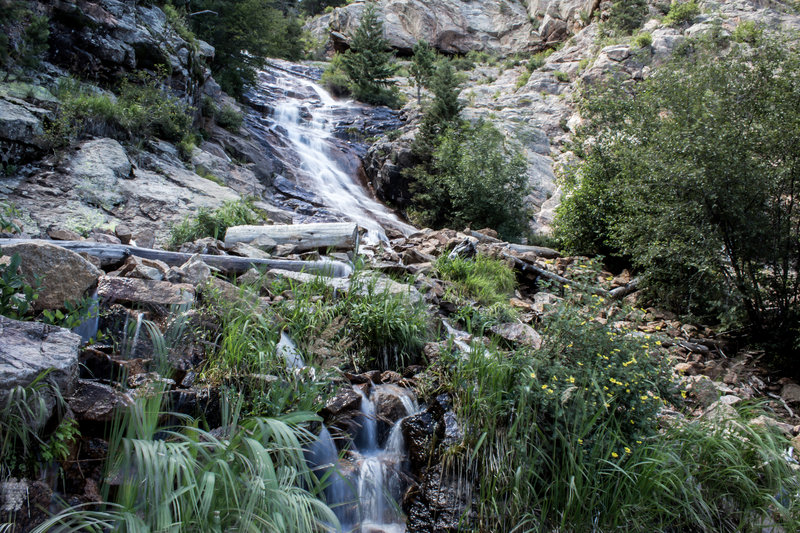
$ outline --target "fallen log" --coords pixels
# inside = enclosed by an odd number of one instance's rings
[[[87,254],[98,259],[103,268],[118,265],[131,255],[146,259],[162,261],[170,266],[180,266],[190,259],[193,254],[152,249],[119,244],[111,244],[88,241],[67,241],[16,239],[0,239],[0,250],[3,246],[25,242],[41,242],[56,245],[75,252]],[[279,259],[262,259],[222,255],[197,254],[203,262],[227,275],[241,274],[254,267],[258,268],[279,269],[296,272],[303,272],[330,277],[348,277],[352,272],[352,267],[346,263],[332,260],[302,261]]]
[[[323,223],[288,225],[236,226],[228,228],[224,238],[225,246],[229,247],[239,242],[250,243],[261,237],[272,241],[277,245],[286,244],[294,246],[296,251],[305,251],[319,249],[355,249],[358,237],[358,228],[356,223]]]
[[[553,249],[545,247],[528,245],[524,245],[512,243],[507,243],[505,247],[518,253],[527,253],[529,252],[539,257],[546,259],[555,259],[560,257],[560,253]]]
[[[513,256],[503,251],[502,256],[512,261],[515,267],[524,272],[532,272],[539,276],[565,286],[568,285],[573,285],[593,294],[601,295],[612,300],[619,300],[630,294],[637,291],[639,286],[639,278],[635,278],[625,286],[618,287],[610,291],[600,288],[578,283],[540,267],[532,263]]]

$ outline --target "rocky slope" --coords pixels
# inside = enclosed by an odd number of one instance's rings
[[[800,16],[791,4],[777,1],[739,0],[734,2],[700,1],[701,14],[689,22],[671,28],[660,21],[669,5],[662,2],[650,1],[649,14],[641,30],[653,36],[651,44],[640,47],[629,37],[609,37],[603,27],[611,14],[611,2],[595,0],[530,0],[525,6],[503,0],[486,0],[474,2],[413,2],[398,0],[382,0],[379,4],[382,10],[386,37],[398,51],[405,52],[419,39],[427,40],[443,53],[489,52],[489,61],[469,71],[460,97],[466,104],[465,116],[470,119],[489,119],[504,131],[523,151],[528,161],[528,177],[533,191],[529,199],[537,212],[531,225],[535,231],[547,232],[560,196],[556,175],[560,166],[572,160],[569,148],[570,133],[581,121],[575,111],[578,86],[593,84],[610,76],[623,80],[641,79],[664,62],[681,42],[719,30],[724,39],[743,21],[753,21],[774,29],[797,30],[800,26]],[[400,173],[403,167],[413,164],[409,149],[419,112],[412,88],[405,79],[399,79],[409,99],[404,111],[409,119],[400,136],[392,140],[380,139],[371,148],[367,158],[367,173],[379,196],[402,205],[407,199],[407,187]],[[346,49],[348,32],[356,26],[364,3],[356,2],[314,20],[305,26],[331,51]],[[542,65],[531,72],[525,67],[533,51],[550,50]]]

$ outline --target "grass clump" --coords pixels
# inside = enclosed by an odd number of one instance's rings
[[[195,216],[188,216],[179,224],[172,228],[168,245],[170,249],[178,249],[181,244],[206,237],[211,237],[217,239],[222,238],[229,227],[240,225],[249,225],[258,223],[260,218],[246,200],[224,202],[220,208],[213,210],[205,208],[200,208]]]
[[[474,259],[465,259],[460,257],[450,258],[446,255],[440,256],[434,264],[442,279],[453,282],[458,296],[474,300],[478,305],[489,306],[501,303],[507,303],[509,298],[513,293],[516,283],[515,275],[512,269],[505,263],[482,254],[477,254]]]
[[[663,20],[663,24],[670,26],[678,26],[692,21],[696,16],[700,14],[700,8],[696,0],[691,0],[684,2],[675,1],[672,3],[669,11]]]
[[[653,42],[653,38],[651,32],[640,32],[631,41],[633,46],[637,48],[647,48],[651,46]]]
[[[560,71],[554,71],[553,74],[556,80],[560,82],[569,82],[570,80],[569,76],[566,72]]]
[[[515,85],[515,87],[517,90],[525,86],[528,82],[530,78],[531,74],[531,72],[527,71],[521,74],[517,79]]]
[[[322,530],[324,524],[339,525],[332,511],[314,495],[318,484],[305,462],[303,449],[314,437],[305,427],[319,418],[310,413],[298,413],[278,418],[240,417],[241,399],[235,397],[224,402],[222,431],[213,433],[199,429],[197,421],[165,412],[161,409],[165,391],[156,390],[153,395],[140,397],[116,422],[111,434],[105,480],[118,479],[120,484],[112,494],[110,485],[101,486],[104,502],[97,505],[80,505],[64,509],[33,531],[171,531],[175,532],[208,531],[281,531],[299,533]],[[163,420],[178,420],[175,425],[163,425]]]
[[[99,92],[72,80],[61,80],[57,92],[60,103],[56,116],[47,127],[45,137],[53,147],[63,146],[75,140],[92,135],[113,137],[122,140],[138,140],[154,136],[169,141],[179,141],[188,134],[192,123],[191,114],[187,105],[171,94],[165,84],[166,70],[161,69],[158,74],[152,75],[141,71],[123,81],[119,88],[119,96]]]
[[[224,106],[216,112],[215,117],[217,124],[226,129],[233,132],[238,132],[242,125],[243,121],[243,114],[230,105]]]

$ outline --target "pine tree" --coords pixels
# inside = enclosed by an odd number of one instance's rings
[[[383,37],[383,23],[379,20],[374,3],[370,2],[365,7],[360,24],[351,37],[350,48],[343,56],[342,67],[351,82],[351,91],[356,98],[362,101],[373,104],[391,104],[395,94],[387,88],[393,83],[388,79],[394,74],[394,67],[393,63],[394,55],[390,50],[388,41]]]
[[[421,89],[423,86],[428,87],[435,70],[436,53],[426,41],[422,40],[417,42],[413,48],[413,54],[412,63],[410,70],[415,85],[417,89],[417,99],[418,105],[421,105]]]
[[[418,159],[424,162],[428,162],[437,145],[437,137],[451,126],[458,126],[462,105],[458,99],[461,80],[448,59],[442,58],[436,64],[428,86],[435,96],[426,110],[421,122],[419,134],[415,138],[413,149]]]

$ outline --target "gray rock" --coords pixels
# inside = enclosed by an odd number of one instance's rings
[[[37,144],[36,138],[42,135],[43,131],[41,121],[25,107],[0,98],[0,139],[28,144]]]
[[[141,279],[103,276],[98,281],[98,297],[102,300],[127,304],[154,304],[163,306],[192,304],[194,300],[195,290],[193,286],[188,284],[174,284],[163,281],[153,281]]]
[[[76,187],[79,194],[87,203],[106,208],[123,203],[125,198],[118,184],[119,180],[131,177],[132,166],[126,152],[116,140],[104,138],[85,142],[69,164],[70,171],[76,181]]]
[[[783,386],[780,394],[782,399],[788,403],[792,404],[796,404],[800,403],[800,385],[793,383],[788,383]]]
[[[183,282],[196,286],[201,285],[208,281],[212,274],[217,269],[213,269],[204,262],[202,260],[199,255],[195,254],[184,264],[180,268],[182,275]]]
[[[82,339],[68,330],[43,323],[16,321],[0,315],[0,391],[0,401],[4,401],[9,390],[17,386],[27,386],[45,371],[49,370],[48,378],[57,386],[62,395],[72,394],[78,370],[79,347]],[[50,408],[54,403],[54,399],[48,396],[48,401]]]
[[[4,255],[20,254],[21,260],[20,269],[28,284],[34,284],[38,278],[41,282],[39,296],[34,305],[37,310],[62,308],[67,301],[73,302],[82,298],[87,290],[95,284],[102,272],[88,261],[76,253],[42,241],[4,246],[2,250]]]
[[[113,421],[116,410],[126,407],[132,403],[131,398],[107,385],[89,380],[79,379],[74,394],[68,399],[68,403],[77,420],[87,422],[97,422],[104,423]]]
[[[531,347],[535,349],[540,349],[542,344],[542,337],[531,327],[525,324],[519,323],[508,323],[492,326],[491,332],[511,342]]]

